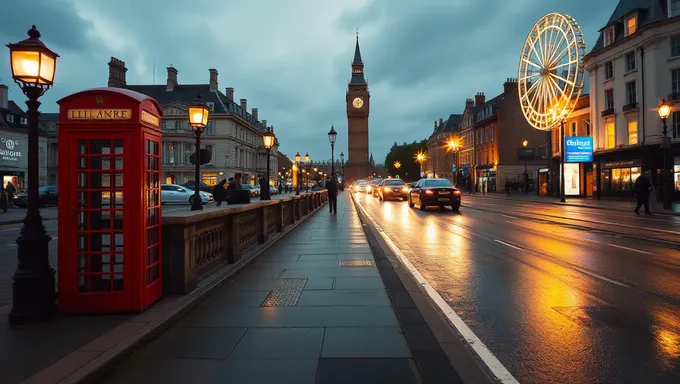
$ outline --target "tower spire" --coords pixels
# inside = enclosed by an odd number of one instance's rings
[[[359,33],[357,28],[356,37],[356,41],[355,52],[353,62],[352,64],[355,65],[363,64],[363,63],[360,51],[360,50],[358,37]]]

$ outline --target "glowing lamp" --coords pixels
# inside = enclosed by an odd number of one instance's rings
[[[275,141],[275,136],[273,132],[270,131],[272,130],[268,127],[266,131],[263,135],[263,144],[266,150],[270,150],[274,145]]]
[[[197,95],[195,102],[189,106],[188,110],[189,118],[189,123],[193,130],[197,131],[201,131],[207,126],[209,113],[209,109],[207,105],[203,102],[201,95]]]
[[[670,114],[671,112],[671,106],[663,99],[661,104],[658,109],[658,113],[660,117],[662,120],[666,120]]]
[[[40,39],[40,32],[33,26],[28,32],[29,38],[20,42],[6,45],[10,50],[10,58],[12,75],[14,80],[21,88],[30,87],[43,88],[43,92],[53,84],[56,67],[56,58],[60,56],[52,51],[44,45]]]

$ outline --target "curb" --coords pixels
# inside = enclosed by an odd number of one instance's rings
[[[468,196],[468,197],[483,198],[495,200],[514,201],[524,202],[539,203],[546,203],[554,205],[565,206],[570,206],[584,208],[589,208],[601,210],[613,211],[622,212],[626,212],[620,209],[597,206],[593,206],[584,204],[576,204],[565,202],[566,203],[551,201],[529,200],[525,200],[510,198],[498,197],[476,196]],[[652,212],[657,215],[676,216],[680,216],[680,213],[657,211],[659,212]],[[650,200],[650,207],[652,204]]]
[[[496,383],[494,376],[485,366],[468,346],[463,338],[445,318],[443,314],[418,283],[412,274],[393,253],[360,205],[352,194],[352,201],[361,222],[382,279],[392,303],[392,307],[403,330],[408,344],[419,372],[422,383],[437,383],[441,382],[456,383]]]
[[[130,319],[70,353],[55,363],[25,379],[21,384],[76,383],[99,383],[113,369],[137,350],[144,346],[181,320],[188,313],[243,271],[268,250],[305,222],[328,203],[325,202],[296,222],[287,226],[282,233],[275,234],[272,240],[255,248],[236,263],[225,265],[201,282],[196,290],[184,296],[168,296],[153,305],[144,312],[133,316]],[[115,341],[116,335],[121,333],[121,329],[128,329],[127,334]],[[97,354],[88,361],[83,361],[85,353]],[[135,330],[129,331],[132,325],[136,325]],[[104,345],[110,348],[95,348]]]

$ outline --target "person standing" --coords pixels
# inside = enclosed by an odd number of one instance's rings
[[[330,213],[333,213],[337,214],[337,204],[338,186],[336,178],[334,172],[326,183],[326,188],[328,192],[329,206]]]
[[[226,179],[224,179],[214,187],[213,192],[213,196],[217,207],[221,206],[222,202],[227,200],[226,195],[227,195],[226,186]]]
[[[634,187],[637,199],[637,205],[633,212],[639,215],[639,210],[644,204],[645,213],[650,216],[651,214],[649,207],[649,200],[650,190],[653,186],[650,179],[650,171],[645,171],[642,175],[637,178],[635,182]]]
[[[16,194],[16,189],[14,185],[10,182],[8,180],[5,190],[7,197],[7,203],[6,207],[8,208],[12,208],[15,192]]]

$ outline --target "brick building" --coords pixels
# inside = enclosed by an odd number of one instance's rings
[[[456,157],[457,153],[450,150],[447,145],[449,140],[459,140],[462,114],[452,114],[445,120],[442,118],[434,122],[434,127],[433,132],[427,140],[427,152],[428,158],[423,167],[425,172],[428,177],[433,177],[446,178],[453,181],[453,175],[452,167],[457,161]]]

